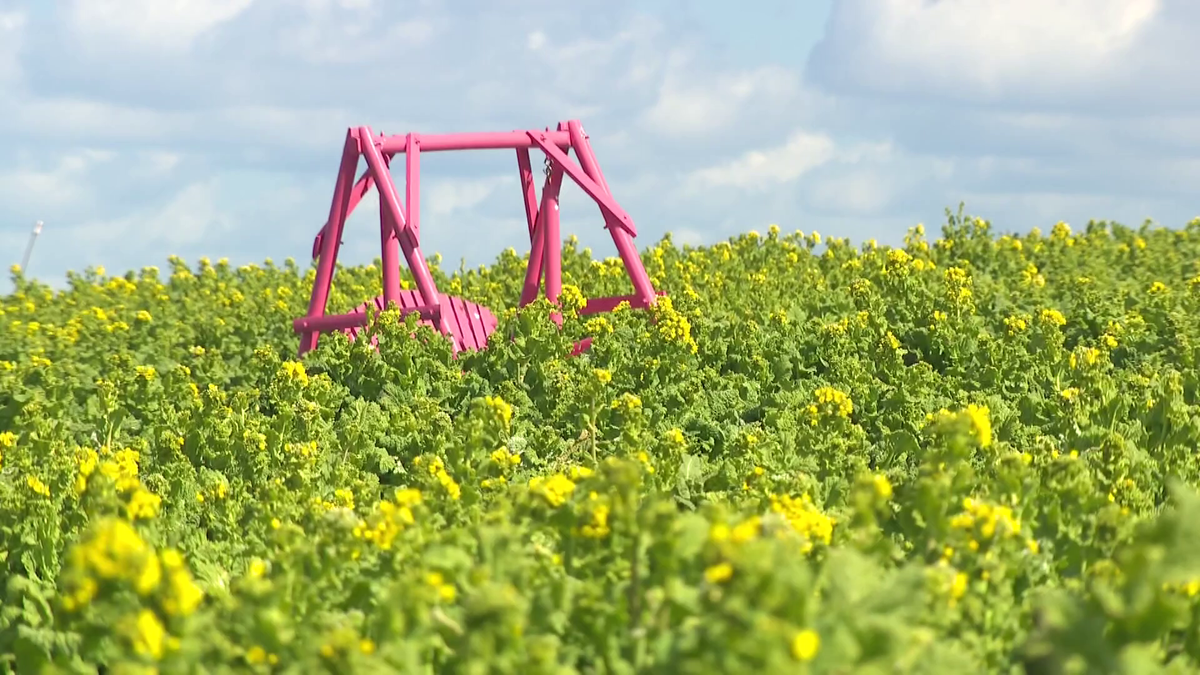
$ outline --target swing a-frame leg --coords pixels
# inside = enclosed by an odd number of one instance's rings
[[[631,218],[613,198],[580,122],[571,120],[543,130],[425,135],[376,135],[367,126],[348,129],[328,219],[314,241],[312,253],[318,264],[307,314],[292,323],[300,338],[299,355],[315,348],[321,332],[344,331],[354,340],[380,310],[395,304],[402,314],[418,313],[421,322],[450,337],[455,351],[484,349],[499,321],[487,307],[438,291],[419,244],[420,154],[458,150],[515,149],[531,245],[530,255],[519,303],[522,307],[535,300],[541,289],[551,302],[557,304],[562,291],[562,256],[559,220],[559,196],[564,177],[568,177],[596,202],[631,282],[633,292],[629,295],[589,299],[581,314],[606,313],[626,301],[634,308],[649,308],[662,293],[654,290],[634,242],[637,233]],[[337,258],[347,218],[373,187],[377,191],[380,207],[380,236],[382,255],[382,294],[345,314],[325,315]],[[530,150],[535,147],[545,155],[545,177],[540,201],[537,194]],[[403,201],[390,172],[395,155],[403,153],[406,180]],[[401,254],[412,273],[416,289],[402,289],[400,273]],[[576,354],[590,347],[590,337],[576,345]],[[355,180],[360,159],[365,159],[366,171]]]

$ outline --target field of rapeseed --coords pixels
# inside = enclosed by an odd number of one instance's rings
[[[576,318],[582,297],[628,293],[620,260],[595,261],[572,240],[565,247],[564,330],[556,329],[545,301],[505,314],[489,350],[454,360],[444,338],[385,313],[376,326],[380,350],[331,335],[299,362],[290,320],[305,313],[313,272],[292,263],[240,267],[204,260],[112,276],[90,269],[57,293],[14,272],[15,291],[0,301],[0,672],[119,673],[1018,673],[1195,672],[1200,663],[1200,416],[1200,219],[1176,230],[1097,223],[1001,237],[980,219],[950,213],[937,240],[917,226],[900,249],[769,229],[696,250],[662,242],[643,254],[649,274],[671,297],[653,310]],[[510,249],[492,267],[434,276],[442,288],[502,311],[518,298],[524,259]],[[329,309],[343,312],[378,293],[378,268],[340,268]],[[584,335],[597,336],[590,353],[568,359],[571,343]]]

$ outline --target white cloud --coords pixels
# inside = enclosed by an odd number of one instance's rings
[[[420,209],[422,215],[444,216],[474,209],[502,188],[511,188],[513,204],[520,204],[520,193],[515,169],[512,175],[497,176],[478,179],[439,179],[428,184],[422,183]],[[402,198],[404,192],[403,178],[397,187]]]
[[[83,149],[58,158],[53,168],[46,169],[27,166],[0,172],[0,200],[9,203],[38,203],[58,209],[81,203],[91,192],[89,170],[99,164],[110,162],[116,154],[110,151],[91,149]]]
[[[714,76],[710,73],[697,77],[697,69],[689,70],[690,60],[680,52],[672,56],[655,102],[642,116],[642,124],[645,129],[670,137],[696,137],[730,129],[747,110],[772,109],[783,105],[798,94],[798,83],[794,73],[780,67],[768,66],[747,71],[718,73]]]
[[[22,71],[18,60],[26,23],[26,18],[24,13],[16,11],[10,12],[0,12],[0,83],[19,81]]]
[[[231,231],[234,219],[218,207],[219,200],[214,180],[188,184],[163,204],[138,209],[127,215],[109,219],[98,219],[75,224],[56,227],[53,236],[60,242],[69,241],[86,252],[90,264],[109,264],[103,258],[115,256],[122,248],[131,244],[144,247],[148,245],[163,253],[162,257],[199,243],[215,244],[215,236]]]
[[[673,242],[680,246],[689,246],[696,247],[705,245],[710,243],[709,238],[703,233],[693,229],[687,228],[679,228],[671,230]]]
[[[877,215],[882,213],[894,197],[894,189],[892,177],[889,173],[875,170],[868,170],[817,179],[807,192],[812,206],[825,210],[857,215]]]
[[[72,0],[68,9],[72,28],[83,36],[121,42],[130,41],[155,49],[187,51],[195,39],[219,25],[232,20],[249,8],[255,0]]]
[[[154,174],[164,174],[169,172],[179,165],[182,160],[182,155],[178,153],[163,151],[150,151],[141,154],[141,164],[142,170]]]
[[[686,179],[686,189],[697,192],[716,187],[730,187],[755,192],[772,189],[794,181],[813,169],[832,160],[836,153],[836,145],[829,136],[800,131],[793,133],[783,145],[772,149],[748,151],[731,162],[694,171]]]
[[[1169,3],[1177,10],[1193,0],[963,0],[935,2],[924,0],[841,0],[836,2],[827,36],[813,53],[812,72],[825,86],[899,94],[935,91],[943,94],[996,102],[1022,93],[1044,97],[1091,93],[1102,84],[1145,76],[1153,54],[1166,54],[1165,47],[1148,39],[1154,31],[1162,31]]]

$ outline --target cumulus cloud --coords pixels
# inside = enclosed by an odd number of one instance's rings
[[[927,0],[841,0],[835,3],[826,35],[813,51],[807,70],[814,81],[833,91],[864,96],[881,95],[910,100],[930,96],[961,102],[1005,108],[1036,107],[1062,110],[1087,105],[1103,105],[1131,112],[1164,105],[1193,106],[1199,99],[1193,88],[1177,86],[1181,77],[1197,75],[1200,49],[1191,32],[1200,20],[1200,6],[1190,0],[967,0],[931,2]],[[1153,100],[1129,100],[1139,95],[1152,96]]]
[[[822,165],[834,158],[836,150],[835,142],[825,135],[802,132],[794,132],[782,146],[764,150],[750,150],[733,160],[726,163],[697,170],[688,175],[686,187],[698,192],[711,188],[730,187],[749,192],[769,190],[794,181],[812,169]]]
[[[67,22],[74,33],[84,40],[123,44],[132,43],[157,50],[187,51],[197,38],[218,26],[232,20],[249,8],[255,0],[73,0],[66,4]]]
[[[671,60],[654,104],[642,114],[642,123],[646,128],[671,137],[702,138],[706,135],[731,131],[747,109],[762,110],[780,109],[799,95],[799,82],[795,73],[776,66],[767,66],[750,70],[721,73],[716,76],[693,80],[688,79],[686,55],[678,54]]]

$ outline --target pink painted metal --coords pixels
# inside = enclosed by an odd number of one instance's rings
[[[634,308],[647,308],[666,293],[654,289],[632,240],[637,234],[632,220],[612,196],[579,121],[560,122],[555,130],[441,134],[374,135],[367,126],[348,129],[328,220],[314,240],[312,254],[318,265],[307,314],[292,323],[300,338],[299,355],[314,349],[321,332],[343,331],[354,340],[375,315],[392,304],[404,315],[417,312],[420,322],[450,337],[455,352],[485,349],[499,322],[489,308],[438,291],[419,245],[420,156],[424,152],[483,149],[515,149],[531,243],[530,255],[519,303],[522,307],[535,300],[544,281],[545,297],[557,305],[563,285],[559,215],[559,195],[564,175],[571,178],[597,204],[632,283],[633,295],[589,299],[581,314],[608,312],[625,300]],[[347,314],[326,316],[325,312],[346,218],[374,186],[379,192],[383,295],[366,301]],[[539,202],[529,149],[539,148],[546,156],[545,184]],[[406,179],[403,205],[389,169],[395,154],[404,154]],[[403,254],[418,288],[402,290],[399,264]],[[575,344],[572,356],[591,348],[592,337]],[[356,182],[354,177],[360,156],[366,160],[367,170]],[[578,164],[567,155],[572,149],[578,157]]]

